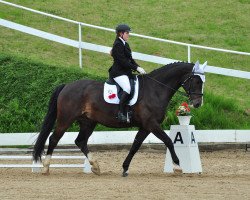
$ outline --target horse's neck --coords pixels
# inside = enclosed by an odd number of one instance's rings
[[[181,86],[182,81],[189,72],[188,73],[187,68],[181,68],[181,67],[177,70],[169,70],[169,71],[165,73],[163,72],[158,74],[153,77],[152,78],[156,80],[154,84],[156,88],[160,88],[157,90],[161,90],[159,97],[163,103],[167,106],[169,102],[171,99]]]
[[[154,79],[155,79],[159,82],[163,84],[161,85],[165,85],[168,88],[172,88],[172,91],[177,90],[181,87],[181,81],[183,78],[187,73],[179,70],[180,71],[173,71],[173,70],[168,73],[161,73],[155,76]]]

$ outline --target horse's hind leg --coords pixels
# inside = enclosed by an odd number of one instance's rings
[[[92,172],[98,175],[100,175],[100,169],[98,163],[93,157],[89,151],[87,144],[88,140],[92,133],[96,125],[96,122],[93,121],[86,118],[79,120],[80,130],[80,131],[77,138],[76,137],[75,143],[80,149],[88,159],[90,163],[92,166],[91,168]]]
[[[50,174],[49,173],[49,170],[50,162],[53,152],[59,141],[67,129],[70,125],[67,123],[66,122],[63,126],[62,124],[64,123],[57,122],[56,128],[55,129],[53,133],[50,137],[49,140],[49,144],[47,152],[45,159],[43,163],[43,169],[42,173],[46,175]],[[65,124],[68,124],[66,127]]]
[[[136,152],[138,151],[141,145],[145,139],[149,134],[151,132],[147,131],[146,131],[142,129],[140,129],[137,134],[135,138],[131,148],[128,155],[127,156],[123,164],[123,172],[122,176],[124,177],[128,176],[128,169],[131,161]]]

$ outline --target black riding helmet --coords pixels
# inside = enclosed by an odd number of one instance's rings
[[[131,32],[131,28],[126,24],[119,24],[116,28],[116,33],[123,32]]]

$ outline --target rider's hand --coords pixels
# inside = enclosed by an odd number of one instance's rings
[[[141,74],[146,74],[146,71],[142,68],[138,66],[137,69],[137,71]]]

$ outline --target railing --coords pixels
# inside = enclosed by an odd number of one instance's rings
[[[78,40],[79,46],[78,44],[79,52],[79,64],[82,69],[82,50],[83,46],[82,39],[82,26],[89,27],[106,31],[110,31],[112,32],[116,31],[113,29],[102,27],[80,22],[73,20],[54,15],[22,6],[8,2],[0,0],[0,4],[1,3],[29,11],[46,16],[65,21],[71,23],[77,24],[78,26]],[[187,54],[188,62],[191,62],[191,48],[196,48],[210,50],[235,54],[244,55],[250,56],[250,53],[230,50],[218,48],[209,47],[205,46],[197,45],[170,40],[147,36],[134,33],[129,34],[138,37],[168,43],[185,46],[187,47]],[[250,79],[250,72],[220,68],[212,66],[208,66],[211,68],[206,70],[207,71],[213,73],[237,77]],[[162,59],[161,57],[153,56],[145,59],[141,59],[141,60],[148,61],[152,58],[158,58]],[[107,47],[101,46],[99,45],[100,47],[106,49],[98,52],[101,52],[107,53]],[[137,57],[141,58],[142,55],[147,55],[145,54],[135,53]],[[155,62],[158,63],[162,64],[163,63],[159,61]],[[174,61],[176,60],[169,59],[169,60]]]
[[[32,156],[11,155],[10,155],[0,155],[0,161],[3,160],[21,160],[32,161],[33,164],[7,164],[0,164],[0,168],[32,168],[32,172],[40,172],[43,166],[41,162],[40,161],[36,162],[32,160]],[[81,164],[51,164],[50,167],[55,168],[82,168],[84,173],[91,173],[91,167],[88,160],[85,156],[65,156],[59,155],[61,156],[52,156],[52,159],[67,160],[80,160],[85,161]],[[42,159],[46,158],[44,157],[46,156],[42,156]]]
[[[198,143],[250,143],[250,130],[233,130],[227,129],[229,130],[194,130],[193,134],[196,139]],[[94,145],[103,144],[129,144],[133,143],[135,137],[138,131],[94,131],[88,140],[88,144]],[[33,145],[35,140],[37,136],[37,133],[0,133],[0,146]],[[66,132],[57,145],[70,145],[75,144],[75,139],[79,132]],[[162,143],[162,141],[157,138],[151,133],[143,142],[145,144],[153,144]],[[166,134],[170,134],[170,130],[165,130]],[[46,146],[49,142],[47,139]]]

